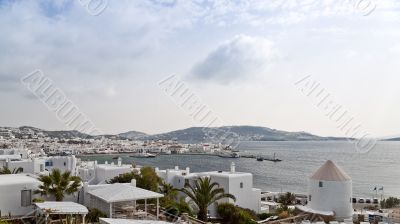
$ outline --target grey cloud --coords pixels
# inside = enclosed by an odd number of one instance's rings
[[[201,80],[207,80],[219,82],[231,82],[242,78],[249,77],[262,71],[277,55],[276,50],[272,47],[272,42],[264,38],[254,37],[243,35],[238,35],[232,39],[223,43],[213,51],[209,53],[205,59],[193,66],[190,77]]]

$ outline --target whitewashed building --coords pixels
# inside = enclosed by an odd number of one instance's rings
[[[55,169],[57,169],[61,171],[62,172],[70,171],[71,173],[71,175],[76,175],[77,161],[76,157],[73,155],[71,156],[58,156],[46,157],[42,158],[45,160],[45,169],[49,171],[50,172]]]
[[[25,174],[10,174],[8,175],[0,175],[0,210],[1,216],[11,216],[13,217],[26,215],[28,213],[33,211],[32,204],[32,200],[34,197],[34,190],[38,189],[40,182],[35,178]]]
[[[15,169],[22,168],[22,173],[39,174],[43,174],[48,173],[44,171],[50,172],[55,169],[59,169],[62,172],[70,171],[72,175],[76,175],[77,159],[73,156],[65,156],[47,157],[29,158],[25,158],[18,154],[14,154],[10,155],[4,155],[0,156],[0,167],[8,167],[11,171]]]
[[[332,213],[338,221],[342,221],[346,219],[351,219],[353,214],[352,201],[352,180],[343,170],[330,160],[327,160],[325,164],[316,171],[309,179],[309,184],[308,189],[309,195],[307,208],[308,206],[309,212],[324,214],[328,214]]]
[[[83,182],[87,182],[92,185],[100,184],[104,184],[111,179],[121,174],[128,173],[135,169],[139,170],[138,168],[134,168],[130,165],[122,164],[121,158],[119,158],[117,164],[105,162],[104,164],[100,164],[96,161],[92,161],[84,162],[77,168],[77,175],[80,176]]]
[[[190,173],[189,167],[184,170],[179,170],[179,166],[173,169],[160,170],[156,168],[156,173],[167,183],[179,189],[184,187],[186,182],[190,183],[194,180],[201,177],[210,177],[213,182],[217,182],[221,188],[225,189],[225,193],[229,193],[235,196],[236,200],[234,203],[232,199],[224,199],[218,202],[231,202],[238,206],[252,210],[259,214],[261,207],[261,190],[253,187],[253,175],[250,173],[240,172],[236,172],[234,163],[232,162],[230,171],[218,171],[194,173]],[[216,204],[209,206],[208,211],[210,217],[217,217]]]
[[[37,158],[32,158],[34,159],[9,159],[0,163],[1,168],[2,167],[6,167],[12,171],[20,168],[22,169],[22,173],[35,174],[41,174],[46,171],[45,170],[45,161],[41,159]]]

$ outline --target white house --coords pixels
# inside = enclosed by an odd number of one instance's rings
[[[130,165],[122,164],[122,160],[119,158],[117,164],[111,163],[98,164],[97,161],[92,162],[92,161],[82,163],[80,167],[77,168],[77,175],[80,176],[83,182],[87,182],[92,185],[99,184],[103,184],[115,177],[119,175],[125,173],[129,173],[135,169]]]
[[[326,214],[332,213],[338,221],[342,221],[345,219],[351,219],[353,214],[352,201],[352,180],[343,170],[330,160],[327,160],[325,164],[316,171],[309,179],[309,183],[308,190],[309,194],[307,207],[309,212],[315,213]]]
[[[0,149],[0,158],[14,158],[27,159],[30,153],[31,153],[30,150],[22,149]]]
[[[58,156],[46,157],[42,158],[45,160],[45,169],[49,171],[50,172],[55,169],[57,169],[61,171],[61,172],[70,171],[71,173],[71,175],[76,175],[77,160],[75,156],[73,155],[71,156]]]
[[[225,193],[230,193],[236,197],[236,202],[234,202],[230,199],[224,199],[219,202],[230,202],[241,207],[253,210],[257,213],[259,213],[261,208],[261,190],[253,187],[253,175],[250,173],[236,172],[234,163],[231,163],[231,171],[218,171],[194,173],[190,173],[190,169],[181,170],[177,167],[174,169],[160,170],[156,168],[156,172],[166,183],[170,184],[176,188],[183,188],[186,182],[190,183],[196,179],[202,177],[210,177],[213,182],[217,182],[221,188],[225,189]],[[209,216],[213,217],[217,216],[216,205],[211,205],[208,209]]]
[[[0,210],[1,216],[12,216],[12,217],[25,215],[28,213],[33,211],[32,204],[33,194],[34,190],[38,189],[40,182],[35,178],[25,174],[11,174],[7,175],[0,175]]]
[[[9,154],[5,155],[0,155],[0,167],[7,167],[12,171],[13,169],[22,168],[23,173],[38,174],[42,174],[46,170],[50,172],[55,169],[59,169],[61,172],[70,171],[72,175],[76,175],[76,171],[77,159],[73,156],[63,156],[49,157],[29,158],[25,158],[19,154]]]
[[[15,169],[22,168],[22,173],[36,174],[40,174],[44,172],[45,170],[45,161],[41,159],[37,158],[32,158],[34,159],[9,159],[5,161],[2,165],[8,168],[12,171]]]

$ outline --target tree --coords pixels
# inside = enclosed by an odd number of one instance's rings
[[[235,200],[237,199],[231,194],[225,193],[223,188],[220,188],[218,183],[214,182],[211,182],[211,178],[207,177],[199,178],[194,181],[193,185],[189,184],[190,183],[185,183],[185,188],[179,190],[187,195],[197,206],[199,210],[197,216],[198,220],[207,221],[207,208],[213,203],[221,199],[228,198]]]
[[[16,174],[21,173],[23,172],[23,168],[21,167],[15,168],[11,171],[9,168],[4,166],[1,170],[0,168],[0,175],[9,174]]]
[[[157,175],[152,167],[142,167],[139,174],[137,171],[134,171],[127,173],[122,174],[113,178],[109,181],[106,182],[111,183],[130,183],[133,178],[134,180],[135,178],[137,187],[139,187],[148,190],[157,192],[159,189],[159,185],[161,182],[161,178]]]
[[[47,196],[48,195],[54,196],[56,201],[61,201],[64,199],[65,195],[69,195],[74,193],[78,191],[78,189],[81,185],[81,181],[80,177],[76,176],[72,176],[70,171],[65,171],[67,172],[61,173],[59,169],[54,169],[49,176],[41,175],[39,179],[42,183],[39,187],[39,189],[35,191],[35,193]]]
[[[138,187],[152,191],[157,192],[159,188],[159,184],[161,183],[161,179],[157,174],[152,167],[147,167],[142,167],[140,170],[140,176],[139,180],[137,180]]]
[[[171,201],[167,204],[165,206],[161,205],[164,207],[165,207],[167,214],[166,214],[167,216],[178,217],[182,215],[182,213],[186,213],[191,216],[193,215],[193,214],[192,210],[187,202],[186,202],[184,197],[182,197],[177,201]]]
[[[400,199],[394,197],[390,197],[381,201],[381,207],[384,208],[392,208],[397,206],[400,205]]]
[[[183,213],[187,213],[192,216],[192,212],[189,205],[188,204],[184,199],[184,197],[180,197],[178,201],[178,192],[180,192],[171,185],[164,182],[162,182],[160,187],[159,188],[159,193],[163,194],[165,196],[160,199],[160,202],[161,206],[165,208],[168,213],[169,214],[173,216],[179,216]]]
[[[221,221],[222,224],[252,224],[257,222],[253,219],[257,218],[256,214],[253,212],[248,211],[244,209],[234,205],[230,203],[220,203],[222,204],[218,204],[217,210],[218,214],[222,220]]]
[[[178,194],[178,190],[176,189],[171,185],[164,182],[162,182],[160,187],[159,188],[159,192],[163,194],[164,195],[163,199],[169,200],[171,201],[175,201],[177,198]]]
[[[296,198],[296,196],[292,193],[288,192],[283,195],[280,195],[279,199],[278,200],[279,203],[281,203],[281,206],[284,211],[287,211],[288,210],[288,206],[293,204],[295,202]]]

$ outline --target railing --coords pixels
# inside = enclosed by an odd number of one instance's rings
[[[309,216],[309,214],[304,214],[296,216],[283,219],[271,221],[269,220],[264,220],[256,222],[259,224],[267,224],[265,223],[272,224],[284,223],[287,222],[296,221],[296,220],[305,218]]]
[[[165,215],[173,218],[173,222],[175,223],[179,223],[196,224],[206,224],[206,222],[204,222],[188,215],[187,213],[183,213],[180,217],[170,213],[165,210],[165,208],[161,208],[160,206],[160,212]]]

